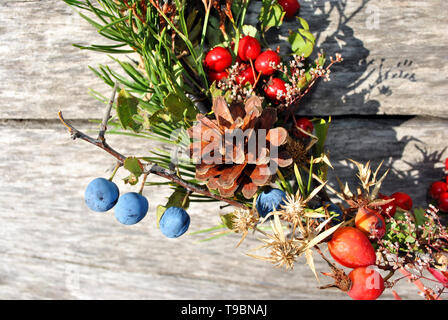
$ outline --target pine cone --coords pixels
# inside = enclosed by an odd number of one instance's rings
[[[278,149],[287,142],[288,132],[282,127],[272,128],[277,119],[277,111],[273,108],[262,108],[260,98],[252,96],[243,104],[232,104],[230,108],[223,97],[215,97],[212,106],[216,119],[210,119],[202,114],[198,114],[196,124],[189,130],[189,134],[193,141],[190,146],[190,155],[196,163],[196,179],[207,182],[208,189],[217,189],[222,197],[232,197],[235,193],[240,192],[248,199],[252,198],[260,186],[268,184],[271,178],[276,172],[277,167],[285,167],[290,165],[293,161],[289,153]],[[234,135],[241,138],[228,139]]]

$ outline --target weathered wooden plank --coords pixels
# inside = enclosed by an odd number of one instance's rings
[[[235,235],[200,244],[194,243],[204,237],[187,235],[175,240],[165,238],[156,227],[154,211],[157,205],[164,203],[169,191],[162,187],[146,188],[144,193],[150,200],[149,216],[136,226],[123,226],[116,222],[112,213],[100,214],[90,212],[83,203],[83,191],[88,182],[95,177],[110,175],[105,171],[114,165],[113,158],[82,141],[71,141],[67,133],[57,121],[2,121],[0,125],[0,195],[0,209],[2,220],[0,231],[0,297],[16,299],[32,298],[49,299],[168,299],[344,299],[348,297],[336,291],[321,291],[311,272],[301,259],[292,273],[275,269],[270,265],[243,255],[260,244],[255,237],[250,236],[240,248],[234,249],[239,237]],[[390,176],[385,185],[386,191],[401,189],[410,193],[417,205],[424,205],[424,189],[438,174],[435,151],[446,157],[447,151],[440,148],[444,137],[439,129],[448,127],[448,120],[417,118],[409,120],[335,120],[328,142],[336,172],[342,180],[350,180],[355,173],[344,168],[344,158],[351,157],[360,161],[372,160],[375,164],[386,157],[387,166],[410,173],[401,178],[397,173]],[[190,231],[197,231],[220,223],[218,215],[230,209],[219,210],[219,205],[193,204],[189,211],[192,219]],[[112,135],[108,137],[110,144],[125,154],[138,154],[155,146],[153,142]],[[405,298],[419,298],[414,287],[404,281],[395,288]],[[419,165],[420,172],[409,171],[406,161]],[[78,122],[80,129],[94,128],[93,124]],[[318,271],[327,270],[325,265],[316,257]],[[124,185],[117,179],[122,193],[134,189]],[[388,290],[382,298],[392,299],[392,294]],[[118,172],[118,178],[122,178],[125,172]],[[362,136],[364,141],[352,143]],[[419,140],[408,140],[408,136]]]
[[[61,108],[68,108],[67,115],[72,117],[83,118],[92,118],[97,114],[99,106],[88,93],[89,88],[97,90],[108,95],[109,88],[88,69],[89,64],[93,66],[109,63],[110,59],[105,55],[72,47],[72,43],[105,42],[88,23],[83,20],[78,14],[62,1],[1,1],[0,6],[0,76],[2,80],[0,84],[0,118],[6,119],[53,118],[57,117],[57,110]]]
[[[444,161],[448,156],[448,147],[446,137],[448,130],[448,121],[434,118],[417,117],[407,120],[380,120],[358,119],[334,121],[334,126],[330,128],[327,144],[335,170],[329,172],[330,181],[335,181],[334,174],[350,182],[354,189],[357,184],[354,169],[354,165],[345,159],[351,159],[364,163],[370,160],[374,169],[383,161],[383,171],[390,169],[388,176],[383,185],[382,189],[387,195],[397,191],[409,192],[417,206],[425,206],[426,191],[430,183],[442,178]]]
[[[310,23],[310,29],[317,33],[317,47],[323,49],[328,56],[340,52],[346,61],[334,67],[330,83],[320,83],[311,98],[301,110],[302,114],[369,114],[426,115],[447,117],[445,74],[448,69],[446,55],[448,35],[448,3],[442,0],[416,1],[361,0],[349,1],[316,0],[314,1],[301,1],[301,15]],[[296,21],[286,22],[280,34],[286,35],[288,29],[296,29]]]
[[[448,66],[446,54],[448,37],[448,2],[440,0],[393,1],[387,0],[374,0],[338,1],[317,0],[313,1],[302,1],[302,16],[309,20],[311,27],[319,36],[318,45],[331,55],[340,52],[346,58],[342,65],[335,67],[331,82],[319,84],[312,97],[301,109],[302,114],[411,114],[447,117],[447,88],[446,77]],[[89,71],[87,66],[110,62],[106,55],[79,50],[71,46],[72,43],[105,43],[94,30],[63,2],[55,0],[47,1],[1,1],[0,8],[0,118],[6,119],[54,119],[58,108],[63,106],[68,117],[81,119],[97,117],[100,108],[87,93],[89,87],[108,95],[109,89]],[[254,3],[247,21],[255,23],[260,4]],[[286,35],[288,29],[298,28],[295,21],[285,22],[281,34]]]

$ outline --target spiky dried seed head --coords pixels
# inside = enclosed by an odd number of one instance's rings
[[[269,254],[270,259],[273,264],[277,267],[283,267],[286,269],[291,270],[293,269],[295,260],[297,256],[297,247],[295,243],[290,240],[285,241],[276,241],[271,244],[270,248],[271,250]]]
[[[289,222],[295,225],[299,224],[299,220],[303,218],[304,212],[306,205],[302,196],[298,193],[295,195],[287,195],[283,205],[281,205],[281,211],[280,218],[285,221]]]
[[[232,224],[233,228],[232,230],[237,233],[245,233],[249,231],[250,229],[254,229],[259,221],[259,216],[252,210],[247,209],[243,209],[237,208],[233,213]]]

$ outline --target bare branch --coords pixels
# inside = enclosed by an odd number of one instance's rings
[[[113,156],[122,164],[123,164],[126,157],[118,152],[116,151],[107,144],[105,140],[95,139],[87,135],[75,128],[68,122],[63,118],[61,110],[60,112],[59,110],[58,115],[61,121],[68,129],[71,135],[72,139],[76,139],[78,138],[88,142],[104,150]]]
[[[108,108],[107,108],[102,121],[98,137],[98,141],[99,140],[105,141],[104,136],[107,129],[107,124],[109,120],[111,111],[115,98],[116,93],[118,86],[118,82],[115,82],[114,89],[113,87],[113,92],[109,101]]]
[[[245,205],[236,201],[213,194],[206,188],[187,182],[175,174],[168,171],[156,164],[152,164],[152,166],[146,171],[143,173],[147,174],[151,173],[169,180],[178,185],[183,187],[189,191],[204,195],[217,200],[225,202],[236,207],[247,209]],[[85,134],[74,127],[63,118],[61,110],[57,113],[61,121],[68,129],[73,139],[77,139],[78,138],[88,142],[104,150],[116,158],[121,165],[123,165],[126,157],[109,146],[104,139],[95,139]]]

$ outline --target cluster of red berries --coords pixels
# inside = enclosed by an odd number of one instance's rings
[[[287,90],[285,81],[279,78],[272,77],[281,62],[281,59],[278,53],[270,49],[266,50],[262,52],[261,46],[258,40],[251,36],[245,36],[239,40],[238,47],[238,53],[236,59],[233,59],[231,51],[226,48],[218,46],[209,51],[205,56],[204,64],[207,70],[208,78],[210,82],[219,81],[229,77],[229,68],[233,65],[233,61],[237,62],[237,73],[235,80],[238,85],[243,86],[249,83],[255,88],[261,76],[268,76],[270,77],[263,89],[266,97],[275,102],[281,101],[285,99]]]
[[[448,157],[445,162],[445,179],[443,180],[433,182],[428,190],[428,197],[430,201],[437,205],[438,208],[441,212],[448,213]]]

